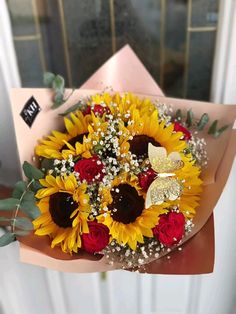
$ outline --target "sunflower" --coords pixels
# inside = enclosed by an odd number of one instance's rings
[[[129,113],[131,109],[132,108],[136,108],[140,111],[140,115],[146,114],[150,115],[152,112],[156,110],[155,106],[153,104],[150,99],[146,98],[142,99],[135,95],[131,93],[125,93],[121,95],[117,92],[113,97],[113,102],[118,105],[114,107],[118,109],[117,111],[121,113],[124,118],[128,111]]]
[[[142,99],[131,93],[125,93],[121,95],[120,93],[116,93],[112,95],[108,93],[103,93],[101,94],[96,94],[92,96],[91,97],[91,101],[90,105],[93,104],[104,104],[109,108],[111,112],[114,116],[118,116],[119,115],[122,119],[124,122],[128,121],[131,108],[137,108],[140,112],[142,116],[145,113],[150,115],[154,110],[156,110],[154,105],[152,103],[149,98]]]
[[[48,235],[53,239],[51,245],[52,248],[60,244],[63,252],[72,254],[72,251],[76,253],[81,246],[81,239],[80,235],[83,233],[89,233],[89,230],[87,222],[90,211],[89,198],[88,193],[86,195],[87,185],[83,183],[79,187],[73,174],[65,178],[60,177],[53,177],[52,175],[48,175],[45,179],[40,180],[41,185],[45,186],[37,192],[36,196],[39,200],[38,205],[42,215],[33,221],[35,232],[35,234],[41,236]]]
[[[187,146],[185,141],[181,140],[182,136],[181,132],[174,133],[174,124],[170,123],[168,127],[164,121],[159,122],[158,117],[158,113],[157,109],[150,114],[144,113],[142,116],[141,113],[136,107],[131,110],[131,121],[126,127],[132,137],[132,138],[129,142],[130,148],[130,152],[135,155],[139,158],[146,159],[148,156],[148,143],[166,148],[168,154],[174,151],[177,152],[182,152]]]
[[[67,118],[64,118],[65,127],[67,132],[64,133],[56,131],[52,131],[52,135],[48,135],[47,139],[42,139],[40,144],[36,146],[35,151],[37,155],[50,159],[56,158],[57,159],[61,159],[68,158],[68,155],[71,154],[71,148],[76,147],[76,154],[87,158],[91,157],[89,150],[91,147],[91,141],[87,141],[88,131],[88,126],[91,120],[91,116],[89,115],[84,116],[80,111],[75,112],[70,115],[71,119]]]
[[[178,206],[179,210],[184,214],[186,218],[190,219],[194,217],[196,212],[195,211],[199,205],[200,195],[202,191],[202,180],[199,178],[201,171],[199,167],[195,165],[195,161],[192,160],[191,154],[190,154],[182,158],[184,162],[184,166],[180,169],[175,171],[177,178],[183,182],[183,189],[180,198],[174,201],[170,202],[170,206]]]
[[[160,206],[152,206],[146,209],[144,205],[145,201],[145,195],[138,186],[135,176],[132,177],[127,174],[122,174],[114,179],[110,187],[104,187],[100,189],[101,200],[101,214],[96,218],[99,222],[104,224],[109,228],[111,236],[114,239],[121,245],[128,244],[132,250],[136,250],[137,242],[144,243],[144,237],[153,237],[152,227],[155,227],[159,219],[159,215],[167,212],[165,203]]]

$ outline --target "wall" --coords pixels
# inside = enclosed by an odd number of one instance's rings
[[[6,6],[5,1],[0,1],[0,76],[0,145],[0,160],[1,164],[0,171],[0,184],[8,185],[12,185],[19,179],[20,175],[16,147],[15,137],[9,98],[9,91],[11,87],[19,87],[20,83],[15,54],[12,41],[11,29],[8,12]]]

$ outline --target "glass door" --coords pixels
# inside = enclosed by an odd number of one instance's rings
[[[20,1],[7,0],[14,37],[14,41],[22,83],[23,86],[42,86],[42,75],[46,70],[62,74],[66,79],[68,87],[78,87],[101,65],[113,54],[128,42],[158,83],[168,96],[181,97],[203,100],[209,100],[217,27],[219,0],[108,0],[104,1],[98,0],[71,0],[67,1],[59,0],[24,0]]]

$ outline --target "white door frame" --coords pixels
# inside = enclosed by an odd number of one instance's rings
[[[17,157],[15,136],[12,116],[9,95],[10,88],[15,87],[21,87],[20,79],[14,46],[13,42],[13,38],[7,5],[5,0],[1,0],[0,3],[0,71],[0,148],[0,160],[2,165],[0,167],[0,184],[8,185],[12,185],[19,179],[20,175],[19,162]]]
[[[236,90],[235,86],[236,78],[236,14],[236,0],[220,0],[220,10],[217,35],[214,63],[213,70],[211,90],[211,97],[212,101],[219,103],[236,104]]]
[[[176,313],[195,314],[231,314],[235,297],[235,273],[234,266],[236,259],[234,251],[230,247],[225,245],[230,237],[228,225],[232,226],[232,222],[236,220],[236,215],[225,217],[222,207],[234,209],[232,190],[236,167],[234,167],[233,178],[231,173],[231,184],[226,186],[226,191],[215,212],[216,240],[216,265],[214,274],[199,276],[152,276],[121,272],[112,272],[108,274],[107,282],[102,284],[107,293],[103,295],[105,290],[98,290],[101,285],[97,274],[89,275],[82,275],[60,274],[56,272],[48,271],[44,272],[38,268],[34,270],[39,274],[36,279],[46,275],[48,289],[53,293],[55,286],[58,294],[50,298],[51,305],[55,313],[65,312],[65,308],[69,305],[67,295],[74,294],[77,301],[76,291],[69,287],[77,287],[84,277],[94,280],[97,291],[101,294],[97,299],[108,300],[111,313],[119,313],[119,294],[115,294],[121,285],[123,290],[123,296],[127,298],[127,305],[130,294],[129,285],[135,288],[137,292],[138,313],[143,314],[153,313],[164,314]],[[220,0],[220,6],[219,25],[218,29],[213,73],[211,97],[213,101],[221,103],[236,103],[236,89],[233,84],[236,80],[236,33],[236,0]],[[9,143],[14,143],[13,126],[8,92],[11,87],[20,87],[20,82],[14,47],[12,39],[11,27],[5,0],[0,0],[0,73],[0,84],[1,99],[5,106],[0,106],[0,124],[1,130],[0,137],[0,146],[5,148],[0,150],[0,159],[8,157],[5,170],[8,171],[10,166],[17,173],[14,151]],[[19,266],[23,273],[24,265],[19,265],[14,252],[11,267],[13,271],[14,263],[18,266],[14,269],[19,270]],[[17,295],[12,300],[15,305],[13,314],[26,313],[23,311],[17,312]],[[5,294],[12,292],[11,287],[3,286]],[[9,268],[8,262],[0,271],[7,272]],[[14,178],[7,181],[4,177],[4,183],[14,183]],[[16,247],[7,247],[6,250],[11,250],[15,252]],[[102,314],[102,306],[99,302],[97,307]],[[26,271],[20,278],[27,280]],[[70,282],[65,286],[61,286],[60,282]],[[223,219],[223,226],[218,227]],[[59,294],[60,302],[56,302]],[[4,297],[2,303],[5,309]],[[226,304],[228,312],[224,311]],[[8,305],[6,301],[6,314]],[[30,307],[26,301],[25,306]],[[37,309],[32,308],[32,313]],[[227,283],[228,287],[222,286]],[[4,139],[1,138],[4,133]]]

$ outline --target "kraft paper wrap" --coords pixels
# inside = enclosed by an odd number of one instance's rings
[[[21,164],[26,160],[32,163],[32,158],[34,154],[34,149],[39,139],[48,134],[54,129],[60,129],[63,125],[63,120],[58,114],[63,112],[82,96],[87,96],[99,92],[107,86],[112,86],[115,91],[130,91],[142,97],[147,97],[151,99],[158,99],[163,103],[170,104],[175,108],[186,110],[192,108],[195,115],[199,118],[204,112],[208,112],[212,120],[219,119],[221,125],[229,124],[230,126],[219,139],[214,139],[206,134],[202,133],[207,142],[207,149],[209,160],[208,168],[202,174],[204,185],[201,201],[194,220],[195,225],[192,232],[183,240],[182,251],[175,250],[169,254],[171,258],[162,257],[146,265],[138,271],[156,274],[196,274],[212,272],[214,263],[214,226],[212,212],[222,192],[230,171],[236,151],[236,130],[231,129],[236,117],[236,106],[230,106],[196,101],[175,99],[165,97],[159,87],[130,48],[126,46],[109,60],[83,85],[83,89],[76,90],[67,103],[57,110],[50,110],[52,95],[51,91],[47,89],[13,89],[11,95],[12,107],[19,158]],[[95,256],[84,253],[72,256],[64,253],[58,248],[51,249],[48,236],[41,237],[32,235],[24,237],[19,237],[20,245],[20,257],[22,262],[28,263],[65,272],[98,272],[119,269],[118,265],[114,266],[108,265],[107,260],[99,254]],[[42,110],[37,116],[30,129],[20,116],[21,111],[27,101],[31,96],[35,97]]]

